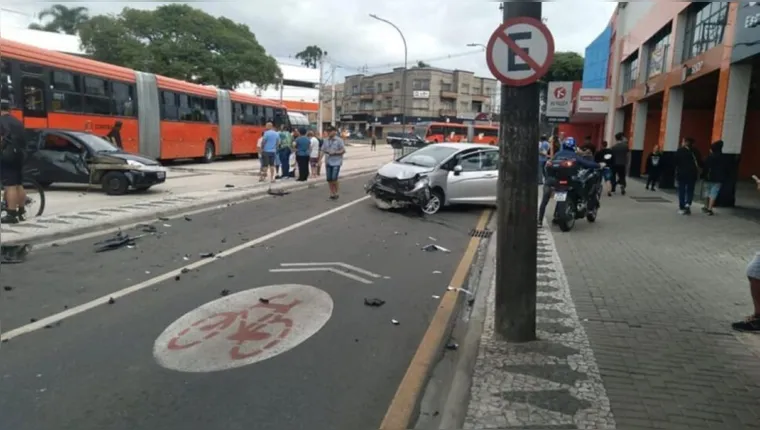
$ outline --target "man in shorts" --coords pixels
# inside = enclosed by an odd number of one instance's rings
[[[311,177],[314,178],[318,177],[317,170],[319,165],[320,143],[313,131],[308,131],[307,136],[310,140],[310,158],[309,160]]]
[[[339,184],[338,179],[345,152],[345,145],[342,139],[338,137],[335,129],[330,126],[328,138],[324,140],[323,149],[325,159],[326,179],[328,183],[330,192],[330,200],[336,200],[339,198]]]
[[[273,124],[269,121],[266,125],[266,130],[263,135],[262,140],[260,157],[262,166],[260,176],[261,183],[269,177],[270,182],[275,182],[276,175],[275,164],[275,158],[277,154],[277,148],[280,141],[280,134],[273,129]]]
[[[25,209],[26,195],[23,185],[23,170],[25,145],[24,126],[20,120],[10,115],[10,105],[9,100],[3,97],[0,101],[0,177],[4,191],[4,196],[7,204],[6,215],[0,219],[0,223],[9,224],[16,224],[25,219]]]

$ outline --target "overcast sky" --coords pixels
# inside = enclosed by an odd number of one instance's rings
[[[485,1],[393,0],[378,2],[343,0],[250,0],[219,2],[192,2],[194,6],[216,16],[223,16],[248,25],[270,55],[280,58],[292,56],[308,45],[315,44],[327,51],[331,59],[344,69],[338,71],[340,76],[359,73],[360,68],[367,67],[369,73],[383,72],[390,66],[403,66],[403,47],[400,38],[393,28],[368,16],[371,12],[395,23],[404,33],[408,44],[410,64],[420,59],[437,67],[473,70],[477,75],[490,76],[485,61],[485,55],[476,48],[467,48],[468,43],[485,43],[502,18],[497,3]],[[598,2],[561,1],[544,3],[543,12],[554,35],[557,50],[583,53],[586,47],[606,26],[615,6],[614,2]],[[34,2],[14,0],[2,0],[0,15],[0,26],[25,26],[32,22],[36,13],[55,2]],[[151,9],[167,2],[64,2],[68,7],[83,6],[90,8],[90,14],[117,13],[127,6],[145,9]]]

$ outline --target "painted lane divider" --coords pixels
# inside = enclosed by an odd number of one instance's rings
[[[303,263],[281,263],[279,269],[270,269],[270,273],[287,273],[310,272],[330,272],[356,281],[365,284],[373,284],[373,281],[349,272],[352,271],[368,277],[378,279],[383,276],[369,271],[346,263],[338,262],[305,262]],[[346,270],[342,270],[338,268],[329,266],[337,266]]]

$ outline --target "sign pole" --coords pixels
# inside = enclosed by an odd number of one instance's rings
[[[537,227],[538,173],[539,109],[540,105],[539,82],[521,86],[502,85],[500,119],[500,161],[498,186],[497,241],[497,260],[495,302],[495,330],[498,336],[510,342],[529,342],[536,339],[536,305]],[[517,18],[532,18],[541,21],[542,6],[540,1],[503,2],[503,18],[505,22]],[[524,34],[515,33],[513,40],[521,39]],[[508,68],[515,65],[511,55]],[[516,66],[526,66],[517,62]],[[553,56],[553,40],[551,50]],[[547,55],[547,62],[551,61]]]

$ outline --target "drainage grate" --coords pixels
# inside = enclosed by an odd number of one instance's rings
[[[657,196],[631,196],[630,198],[635,201],[641,203],[670,203],[671,201],[667,199]]]
[[[482,230],[472,229],[469,233],[470,236],[473,237],[486,238],[490,238],[494,232],[490,230]]]

